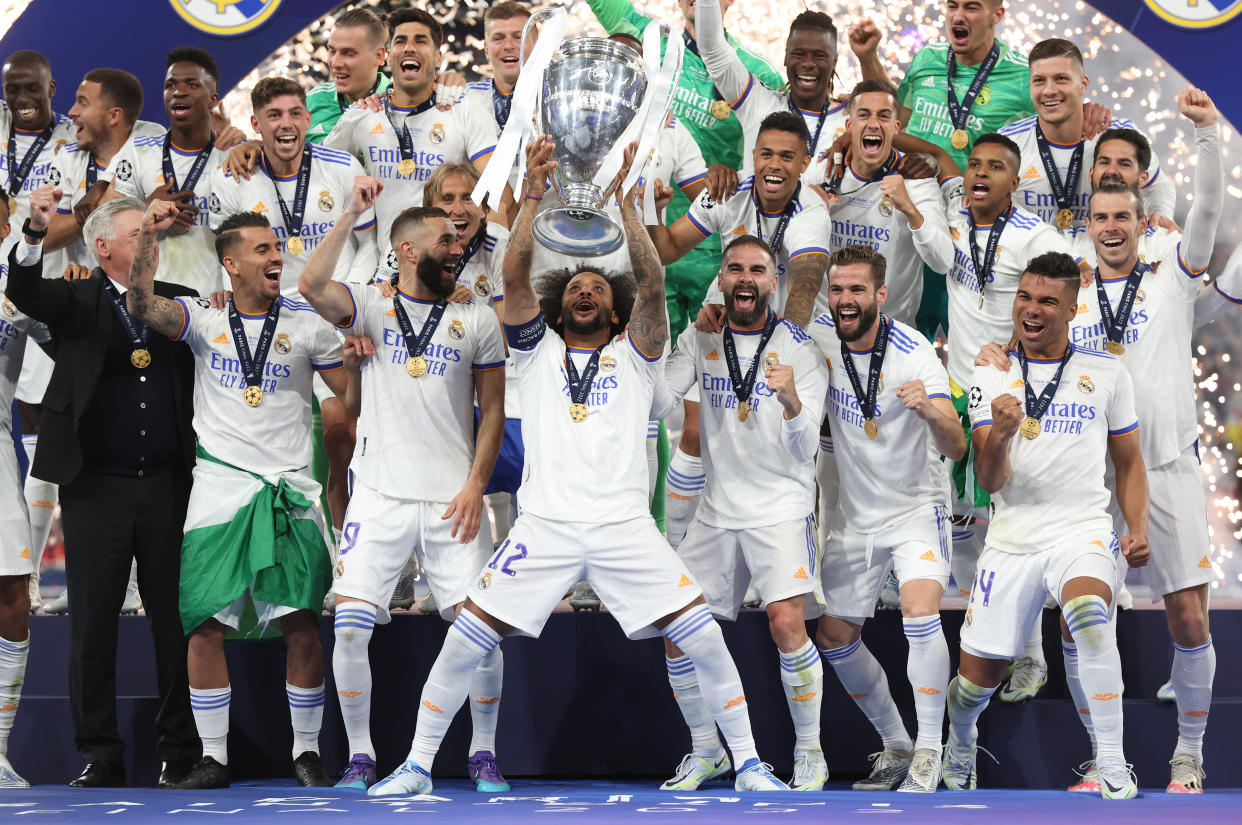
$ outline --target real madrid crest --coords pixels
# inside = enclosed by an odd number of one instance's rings
[[[483,591],[487,590],[490,586],[491,582],[492,572],[487,572],[478,580],[477,585],[478,590]]]
[[[448,328],[448,335],[455,340],[461,340],[464,336],[465,332],[464,327],[460,320],[454,319]]]
[[[291,343],[288,334],[283,332],[278,334],[274,342],[274,347],[277,352],[283,355],[287,355],[291,350]]]
[[[1135,298],[1134,302],[1136,305],[1145,302],[1145,292],[1141,287],[1136,290]]]
[[[611,356],[606,355],[601,357],[599,364],[600,370],[604,372],[611,372],[615,370],[617,365],[617,362],[615,358]]]
[[[331,212],[335,205],[335,202],[329,190],[325,189],[319,192],[318,205],[322,212]]]
[[[491,289],[486,275],[480,275],[476,280],[473,287],[475,294],[485,298],[489,296],[491,292]]]
[[[986,105],[990,102],[990,98],[992,93],[992,89],[990,85],[985,83],[980,90],[975,101],[979,105]]]
[[[769,351],[764,360],[765,367],[769,368],[775,366],[779,363],[779,353],[775,351]]]
[[[1095,388],[1093,383],[1089,376],[1085,375],[1081,375],[1078,380],[1077,386],[1080,391],[1085,394],[1090,394],[1094,392]]]
[[[15,317],[17,314],[17,310],[14,304],[13,305],[9,299],[4,298],[2,304],[0,304],[0,308],[2,308],[3,314],[10,317]]]
[[[433,126],[429,134],[430,143],[437,144],[443,143],[445,136],[445,131],[442,123],[437,122]]]
[[[878,203],[878,212],[884,217],[891,217],[893,213],[893,207],[891,199],[885,195]]]

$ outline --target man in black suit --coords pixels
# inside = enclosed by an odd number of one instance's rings
[[[134,323],[125,309],[125,292],[145,204],[138,199],[117,199],[97,209],[83,226],[83,238],[100,263],[90,278],[77,281],[42,278],[42,239],[63,193],[49,185],[32,192],[30,216],[11,255],[7,298],[22,311],[50,327],[56,365],[45,396],[40,442],[31,473],[60,485],[68,589],[70,596],[70,695],[76,747],[88,765],[71,787],[125,786],[124,743],[117,730],[115,674],[118,618],[133,558],[137,559],[139,584],[155,646],[160,705],[157,719],[163,768],[158,782],[162,788],[182,780],[197,757],[198,739],[189,704],[185,641],[178,609],[179,557],[195,444],[192,426],[193,359],[189,349]],[[170,297],[196,294],[192,290],[156,281],[155,293]]]

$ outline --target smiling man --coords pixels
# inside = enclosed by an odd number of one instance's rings
[[[307,132],[307,141],[320,144],[328,135],[349,106],[368,96],[385,94],[391,82],[381,70],[386,60],[387,25],[371,8],[350,8],[336,19],[326,45],[330,80],[316,86],[307,93],[307,106],[311,115],[311,125]]]

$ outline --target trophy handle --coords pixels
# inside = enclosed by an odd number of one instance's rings
[[[553,6],[537,9],[531,14],[523,28],[520,45],[519,58],[519,68],[525,68],[526,56],[525,45],[528,33],[531,32],[533,27],[541,23],[564,9],[562,6]]]

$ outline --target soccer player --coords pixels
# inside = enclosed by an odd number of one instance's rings
[[[1100,137],[1088,139],[1084,136],[1084,96],[1090,82],[1084,71],[1082,54],[1077,45],[1068,40],[1053,38],[1037,43],[1029,52],[1030,96],[1037,114],[1014,122],[998,130],[1020,146],[1022,172],[1015,202],[1065,233],[1085,222],[1087,199],[1091,188],[1089,175],[1084,175],[1084,164],[1093,157]],[[1172,218],[1176,192],[1172,177],[1160,174],[1159,162],[1152,156],[1143,187],[1145,212],[1150,215],[1159,214]],[[1135,129],[1130,120],[1114,119],[1109,128]]]
[[[371,672],[367,652],[373,625],[390,621],[386,608],[412,549],[416,551],[443,618],[452,620],[493,549],[482,498],[499,450],[504,418],[504,347],[499,320],[486,302],[446,302],[454,290],[464,247],[446,212],[436,207],[410,207],[394,221],[392,242],[401,259],[396,297],[386,300],[374,286],[334,283],[330,276],[347,238],[348,227],[339,225],[307,264],[300,280],[301,292],[323,317],[350,334],[369,336],[376,351],[363,365],[358,444],[352,466],[354,478],[333,590],[336,595],[334,672],[352,757],[337,787],[367,788],[375,783],[375,753],[370,737]],[[473,673],[470,699],[476,734],[470,749],[469,772],[481,791],[509,790],[495,763],[495,736],[504,662],[496,646]],[[372,207],[382,187],[374,178],[358,178],[346,214],[352,221]],[[409,473],[416,464],[432,468],[428,473]],[[476,434],[474,405],[477,398],[480,416]]]
[[[1050,595],[1057,601],[1077,651],[1079,675],[1096,736],[1100,794],[1107,799],[1129,799],[1137,795],[1137,783],[1122,750],[1122,677],[1113,622],[1114,596],[1125,573],[1121,558],[1134,567],[1147,563],[1148,490],[1130,375],[1115,357],[1072,345],[1068,327],[1079,306],[1080,271],[1071,256],[1048,252],[1031,259],[1022,275],[1012,311],[1017,343],[1007,370],[986,363],[975,370],[969,404],[979,483],[992,494],[995,511],[967,607],[958,674],[949,686],[947,704],[951,726],[942,764],[944,783],[951,790],[973,789],[976,784],[976,721],[1003,677],[1007,661],[1021,652],[1024,635]],[[1104,482],[1106,460],[1111,458],[1116,474],[1116,495],[1129,532],[1118,538],[1107,510],[1110,494]]]
[[[740,235],[726,246],[719,279],[726,306],[726,327],[719,332],[686,331],[665,370],[671,409],[692,386],[699,386],[702,406],[701,440],[708,481],[700,507],[677,552],[703,589],[709,610],[720,619],[734,620],[751,581],[766,603],[770,631],[780,653],[780,676],[795,727],[793,790],[821,790],[829,774],[819,738],[823,669],[804,622],[820,614],[814,508],[814,465],[828,376],[821,354],[802,329],[780,318],[768,304],[776,286],[776,262],[770,246],[753,235]],[[665,638],[666,667],[672,692],[690,729],[693,748],[662,790],[685,791],[730,772],[731,766],[698,681],[694,664],[671,639]]]
[[[230,780],[227,744],[231,690],[223,645],[226,632],[243,630],[243,615],[252,604],[258,628],[278,620],[287,646],[286,686],[292,723],[294,771],[301,786],[331,786],[318,751],[324,696],[323,654],[318,633],[318,615],[332,576],[323,518],[317,503],[320,488],[309,475],[312,375],[321,374],[335,393],[345,393],[340,336],[307,305],[281,296],[283,258],[280,241],[264,216],[249,211],[230,216],[219,224],[216,244],[219,260],[231,278],[232,294],[225,309],[213,309],[205,299],[170,300],[151,294],[151,281],[159,261],[154,238],[176,221],[178,207],[170,201],[154,200],[144,216],[125,301],[132,315],[158,332],[188,344],[195,356],[194,427],[199,443],[181,557],[181,618],[189,636],[190,699],[204,754],[178,789],[226,788]]]
[[[389,777],[370,789],[369,795],[426,793],[433,787],[428,770],[452,718],[465,699],[468,679],[480,662],[509,632],[537,636],[551,610],[571,585],[585,577],[601,595],[627,635],[640,638],[658,630],[685,651],[694,663],[705,698],[738,764],[737,790],[785,788],[756,757],[740,678],[696,583],[663,539],[650,515],[644,443],[656,382],[663,380],[664,350],[668,337],[661,268],[630,192],[622,203],[634,277],[593,271],[587,266],[541,274],[546,288],[542,302],[531,285],[532,224],[539,198],[528,193],[517,216],[505,263],[505,323],[523,397],[523,425],[529,460],[521,493],[522,513],[507,539],[479,574],[475,589],[450,630],[423,689],[416,732],[409,758]],[[551,142],[543,135],[528,147],[527,166],[531,192],[543,192],[551,166]],[[622,167],[628,170],[635,147],[631,144]]]
[[[371,96],[385,94],[391,85],[390,79],[381,70],[385,63],[388,30],[384,21],[370,7],[349,8],[337,17],[327,41],[328,67],[331,79],[312,88],[306,95],[307,107],[311,116],[311,124],[307,131],[307,141],[318,144],[324,141],[342,115],[352,104]]]
[[[361,158],[367,173],[385,183],[374,212],[378,221],[379,277],[389,279],[395,274],[398,255],[389,245],[391,225],[406,207],[423,204],[423,184],[434,169],[446,162],[468,162],[483,170],[498,139],[494,122],[474,108],[457,106],[445,113],[436,108],[434,95],[436,63],[443,36],[440,24],[427,12],[418,8],[401,8],[387,18],[391,33],[388,52],[393,85],[378,112],[363,104],[347,110],[323,144]]]
[[[780,111],[791,111],[805,120],[808,131],[807,153],[812,160],[802,176],[807,185],[824,182],[827,161],[821,154],[844,130],[846,114],[844,105],[833,99],[833,79],[837,56],[837,30],[830,17],[819,11],[803,11],[791,22],[785,48],[785,66],[788,84],[784,91],[778,86],[769,87],[756,78],[726,38],[721,0],[700,0],[694,3],[695,24],[702,60],[718,90],[742,124],[744,144],[742,159],[749,167],[759,126],[767,115]]]
[[[31,529],[12,433],[13,402],[28,342],[33,341],[41,346],[51,341],[47,328],[22,313],[6,298],[0,298],[0,501],[4,504],[0,510],[0,788],[27,788],[30,784],[15,771],[7,756],[8,739],[18,710],[30,644],[29,623],[31,607],[29,578],[35,569],[34,562],[42,554],[32,552]],[[8,193],[0,189],[0,242],[7,241],[11,228],[8,212]],[[0,276],[0,296],[7,284],[7,264]],[[6,64],[5,77],[9,76],[11,60]],[[13,252],[21,259],[23,250]]]
[[[157,279],[191,287],[204,297],[222,288],[221,268],[215,256],[209,218],[211,172],[221,163],[230,144],[220,145],[212,127],[212,111],[218,101],[219,70],[212,56],[203,49],[183,45],[170,51],[165,58],[164,104],[170,125],[162,136],[137,136],[119,151],[112,185],[104,200],[115,197],[160,198],[175,201],[179,207],[177,221],[160,240],[160,266]]]
[[[519,78],[522,60],[528,58],[537,38],[532,37],[527,40],[525,56],[520,54],[523,29],[531,14],[529,7],[514,0],[501,0],[488,6],[484,14],[484,43],[485,55],[493,76],[468,84],[464,99],[458,104],[462,108],[473,108],[484,117],[490,117],[494,122],[497,136],[503,130],[508,121],[511,105],[511,96]],[[517,176],[518,164],[515,155],[509,183],[515,193],[520,190],[520,181]]]
[[[885,257],[867,245],[852,245],[833,253],[829,270],[830,313],[817,318],[808,331],[828,358],[830,369],[830,419],[840,480],[840,502],[821,569],[826,608],[816,633],[820,652],[882,738],[884,747],[869,777],[853,786],[862,789],[935,792],[940,778],[941,734],[950,662],[938,608],[950,574],[949,476],[941,455],[956,461],[966,453],[966,439],[951,401],[948,376],[931,344],[909,324],[882,313],[888,294]],[[861,638],[863,624],[871,615],[891,569],[898,577],[904,631],[909,645],[907,672],[913,692],[919,733],[912,744],[890,693],[886,675]]]

